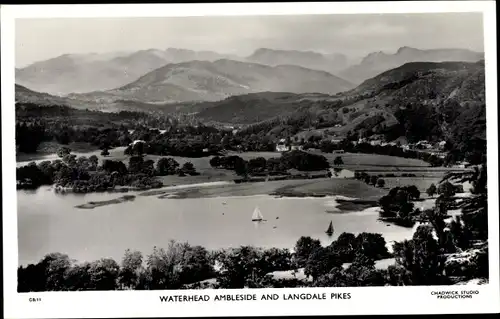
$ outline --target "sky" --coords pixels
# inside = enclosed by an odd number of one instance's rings
[[[16,41],[16,67],[22,67],[37,61],[49,59],[63,54],[96,53],[150,49],[182,48],[196,50],[206,50],[247,56],[257,49],[263,47],[275,49],[313,51],[325,53],[342,53],[352,57],[361,57],[371,52],[382,51],[389,53],[395,52],[399,47],[406,46],[422,49],[445,48],[462,48],[478,51],[484,51],[482,13],[425,13],[423,14],[371,14],[313,15],[216,17],[212,16],[198,17],[126,18],[67,18],[17,19],[15,27]]]

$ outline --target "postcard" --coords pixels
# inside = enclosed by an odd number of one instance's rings
[[[143,317],[491,313],[500,311],[499,285],[497,91],[495,2],[489,1],[462,1],[312,3],[152,4],[1,6],[3,232],[5,317],[15,318]]]

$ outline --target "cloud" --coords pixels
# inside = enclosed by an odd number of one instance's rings
[[[373,24],[367,25],[349,25],[342,29],[338,34],[343,37],[351,37],[355,36],[364,37],[388,37],[398,35],[408,34],[407,29],[402,26],[393,26],[389,25],[379,22]]]

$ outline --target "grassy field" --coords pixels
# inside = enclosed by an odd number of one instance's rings
[[[373,154],[351,153],[338,154],[317,152],[310,152],[314,154],[319,154],[324,156],[332,163],[337,156],[341,157],[343,161],[345,166],[360,166],[383,167],[420,167],[422,168],[431,166],[429,164],[421,160],[417,159],[406,158],[384,155]]]
[[[325,179],[305,180],[296,180],[274,181],[254,183],[247,183],[205,187],[195,187],[182,190],[165,190],[162,194],[177,194],[178,197],[183,198],[216,197],[243,196],[270,194],[280,196],[323,196],[336,195],[354,198],[361,198],[364,200],[377,200],[387,193],[385,190],[369,186],[357,180],[323,178]],[[147,196],[148,195],[155,196],[161,194],[161,190],[156,190],[152,192],[145,192],[139,195]]]
[[[421,178],[417,177],[409,177],[387,178],[384,177],[385,182],[385,188],[390,189],[395,187],[408,186],[415,185],[424,196],[426,191],[430,186],[430,185],[434,183],[436,187],[441,179],[440,177],[431,178],[425,177]]]
[[[50,156],[55,154],[60,147],[65,146],[56,142],[42,142],[39,146],[36,154],[32,154],[20,153],[16,154],[16,161],[20,162],[21,161],[37,160],[44,156]],[[96,151],[96,147],[88,143],[84,143],[78,142],[80,143],[72,143],[66,146],[73,150],[73,152],[78,153],[83,153],[94,152]]]
[[[393,174],[397,177],[383,177],[386,183],[385,187],[382,189],[367,185],[363,182],[350,179],[322,179],[275,181],[221,186],[205,188],[200,190],[187,190],[185,196],[230,196],[268,194],[273,193],[294,196],[317,195],[340,195],[368,200],[377,199],[384,195],[393,187],[415,185],[424,195],[427,188],[433,183],[437,185],[447,170],[458,170],[439,167],[435,168],[420,160],[379,155],[346,153],[340,155],[345,163],[342,167],[351,170],[362,170],[371,175],[378,175]],[[219,181],[232,181],[238,177],[233,171],[221,169],[215,169],[211,167],[209,162],[211,157],[196,158],[174,157],[173,158],[181,165],[187,162],[192,162],[200,175],[194,176],[165,176],[159,177],[165,186],[171,186],[187,184],[194,184]],[[118,160],[128,164],[129,156],[124,154],[125,146],[110,150],[110,156],[102,157],[99,150],[90,152],[73,151],[78,156],[87,156],[96,155],[102,164],[103,159]],[[246,160],[259,157],[269,158],[282,156],[279,152],[248,152],[242,153],[230,152],[226,155],[237,155]],[[53,160],[59,158],[54,154],[48,155],[38,155],[37,162],[45,160]],[[338,155],[334,154],[320,153],[332,161]],[[144,158],[156,161],[162,156],[148,155]],[[417,177],[400,177],[404,173],[412,173]],[[26,162],[17,164],[26,165]]]

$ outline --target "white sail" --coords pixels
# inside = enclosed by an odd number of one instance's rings
[[[252,221],[259,221],[263,220],[263,216],[258,207],[257,206],[254,210],[252,217]]]

